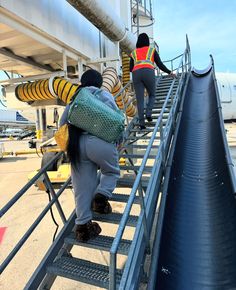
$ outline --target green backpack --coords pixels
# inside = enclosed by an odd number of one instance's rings
[[[73,101],[70,107],[68,115],[68,122],[73,125],[84,130],[93,135],[110,143],[118,141],[122,136],[125,127],[124,122],[125,120],[124,115],[121,110],[117,109],[115,110],[110,107],[102,102],[99,97],[102,90],[98,89],[95,93],[91,93],[89,89],[83,88],[77,92]]]

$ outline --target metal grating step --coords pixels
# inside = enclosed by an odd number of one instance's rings
[[[155,100],[154,104],[163,105],[165,101],[166,100]],[[167,103],[167,104],[171,105],[171,99],[169,99]]]
[[[104,214],[98,214],[93,212],[93,220],[103,222],[115,224],[119,224],[121,219],[123,215],[123,214],[118,213]],[[135,227],[137,223],[138,217],[139,216],[136,216],[130,215],[128,219],[127,224],[128,226]]]
[[[160,112],[163,106],[164,101],[163,103],[155,102],[154,108],[156,109],[160,109]],[[168,103],[170,104],[166,106],[166,109],[169,109],[170,111],[171,107],[170,100]]]
[[[159,91],[165,91],[169,92],[170,88],[172,84],[171,83],[169,84],[162,84],[157,86],[156,88],[156,92]],[[172,89],[172,91],[176,91],[178,89],[178,85],[176,84],[175,84]]]
[[[125,158],[129,158],[133,159],[131,158],[138,159],[143,159],[144,155],[145,154],[123,154],[119,157]],[[148,159],[155,159],[156,157],[156,155],[149,155]]]
[[[158,96],[154,99],[157,101],[165,101],[166,97],[166,95],[163,95],[158,93]]]
[[[137,140],[137,141],[140,140],[150,140],[152,136],[149,136],[144,133],[143,135],[142,132],[139,132],[140,135],[132,136],[128,137],[126,140],[134,141]],[[159,136],[154,136],[156,137],[153,139],[158,140],[161,138]],[[152,124],[150,121],[151,124],[149,125],[153,125]],[[154,126],[156,123],[153,124]]]
[[[120,165],[120,169],[122,170],[133,171],[138,171],[140,167],[140,166],[123,165]],[[151,166],[145,166],[144,171],[145,172],[151,172],[153,167]]]
[[[75,235],[76,234],[72,233],[64,239],[65,243],[68,244],[82,246],[88,248],[98,249],[101,250],[106,251],[110,251],[114,238],[109,236],[100,235],[93,239],[91,239],[85,243],[79,242],[75,237]],[[123,239],[122,239],[118,249],[118,251],[120,254],[127,255],[132,241],[131,240]]]
[[[111,198],[109,198],[110,201],[121,202],[127,203],[126,202],[128,201],[129,197],[129,195],[127,194],[113,193]],[[135,204],[139,204],[139,198],[137,197],[135,197],[134,202]]]
[[[147,129],[142,129],[142,132],[146,133],[150,133],[154,131],[151,129],[145,128]],[[130,132],[140,132],[140,129],[131,129]]]
[[[117,183],[117,188],[131,188],[133,187],[134,179],[128,178],[120,178]],[[142,186],[145,191],[146,189],[148,184],[148,180],[142,180]]]
[[[155,92],[157,96],[163,95],[167,95],[167,94],[169,91],[169,87],[164,88],[166,87],[158,87]],[[172,91],[174,94],[176,93],[177,89],[177,87],[174,87]]]
[[[153,113],[157,113],[157,114],[161,112],[162,108],[163,107],[159,108],[157,106],[155,107],[154,105],[154,108],[152,110]],[[169,112],[169,108],[168,108],[165,110],[167,114]]]
[[[67,278],[71,279],[103,288],[108,289],[109,285],[109,267],[81,259],[65,257],[61,257],[61,258],[55,261],[52,265],[47,267],[47,271],[49,274],[58,275]],[[118,284],[120,280],[122,275],[122,270],[118,270],[116,275]]]
[[[130,149],[128,148],[133,149],[135,148],[136,149],[146,149],[148,145],[149,144],[144,145],[132,144],[129,144],[125,145],[125,148]],[[157,145],[154,145],[153,144],[152,149],[156,149],[160,146]]]

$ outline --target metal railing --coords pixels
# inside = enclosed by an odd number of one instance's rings
[[[186,59],[185,61],[187,65],[188,63],[188,68],[192,67],[191,66],[191,55],[189,43],[187,34],[186,37],[186,50],[188,53],[184,53],[177,56],[169,60],[166,60],[162,62],[169,67],[170,67],[170,70],[173,71],[177,70],[178,66],[179,63],[177,62],[179,59],[181,57],[185,54],[185,57],[189,59]],[[157,51],[159,52],[159,47],[155,41],[154,44],[154,45]]]
[[[177,109],[180,102],[180,98],[184,83],[186,74],[190,71],[191,64],[190,61],[190,50],[187,37],[186,40],[186,47],[185,51],[182,55],[177,70],[177,77],[179,77],[179,84],[176,92],[174,94],[173,90],[176,80],[175,78],[173,80],[163,106],[155,126],[140,167],[135,180],[126,206],[110,251],[110,266],[109,270],[110,278],[109,290],[115,290],[117,286],[116,274],[117,268],[117,253],[123,234],[125,230],[134,200],[137,194],[139,195],[141,202],[141,212],[139,216],[136,229],[128,256],[120,283],[120,289],[131,289],[139,278],[140,262],[143,258],[146,250],[148,251],[151,231],[151,227],[160,190],[161,182],[164,173],[166,158],[169,150],[172,134],[173,136],[174,124],[177,113]],[[160,143],[158,152],[154,164],[148,184],[145,197],[140,193],[140,187],[142,187],[142,176],[155,139],[158,132],[160,135]],[[164,130],[163,127],[163,117],[169,101],[171,101],[172,106]]]
[[[131,80],[123,87],[122,88],[114,97],[115,101],[121,94],[122,96],[123,92],[127,90],[127,88],[132,86],[132,80]],[[122,99],[123,109],[121,109],[125,115],[125,117],[127,125],[128,126],[130,122],[128,115],[126,114],[126,110],[129,104],[130,103],[125,103],[123,97]]]
[[[63,155],[63,152],[58,152],[52,160],[47,163],[17,194],[0,210],[0,218],[6,214],[14,205],[27,191],[30,187],[36,183],[39,179],[44,182],[48,192],[51,194],[51,200],[43,210],[15,246],[5,259],[0,266],[0,274],[2,273],[17,253],[22,247],[45,216],[55,203],[63,224],[67,223],[67,220],[63,211],[60,203],[58,199],[65,189],[67,188],[71,181],[71,178],[68,179],[56,193],[49,178],[47,173],[47,169]]]
[[[131,14],[131,28],[133,33],[139,35],[140,26],[142,28],[150,26],[154,24],[154,21],[152,9],[152,0],[130,0]],[[140,16],[144,17],[144,16],[150,19],[150,23],[149,24],[141,25],[140,22]],[[134,31],[134,26],[136,29],[136,31]]]

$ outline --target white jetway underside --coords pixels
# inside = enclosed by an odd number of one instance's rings
[[[53,49],[48,46],[43,44],[15,29],[3,23],[0,23],[0,70],[4,70],[26,76],[41,74],[47,72],[51,72],[59,70],[63,70],[63,54]],[[75,66],[79,63],[67,56],[67,66]]]

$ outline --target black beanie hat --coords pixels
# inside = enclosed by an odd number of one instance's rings
[[[141,33],[138,37],[136,45],[136,48],[141,48],[145,46],[149,46],[150,44],[148,35],[145,33]]]
[[[103,79],[101,74],[97,71],[93,69],[88,69],[90,70],[85,71],[81,77],[81,87],[93,86],[99,88],[102,86]]]

